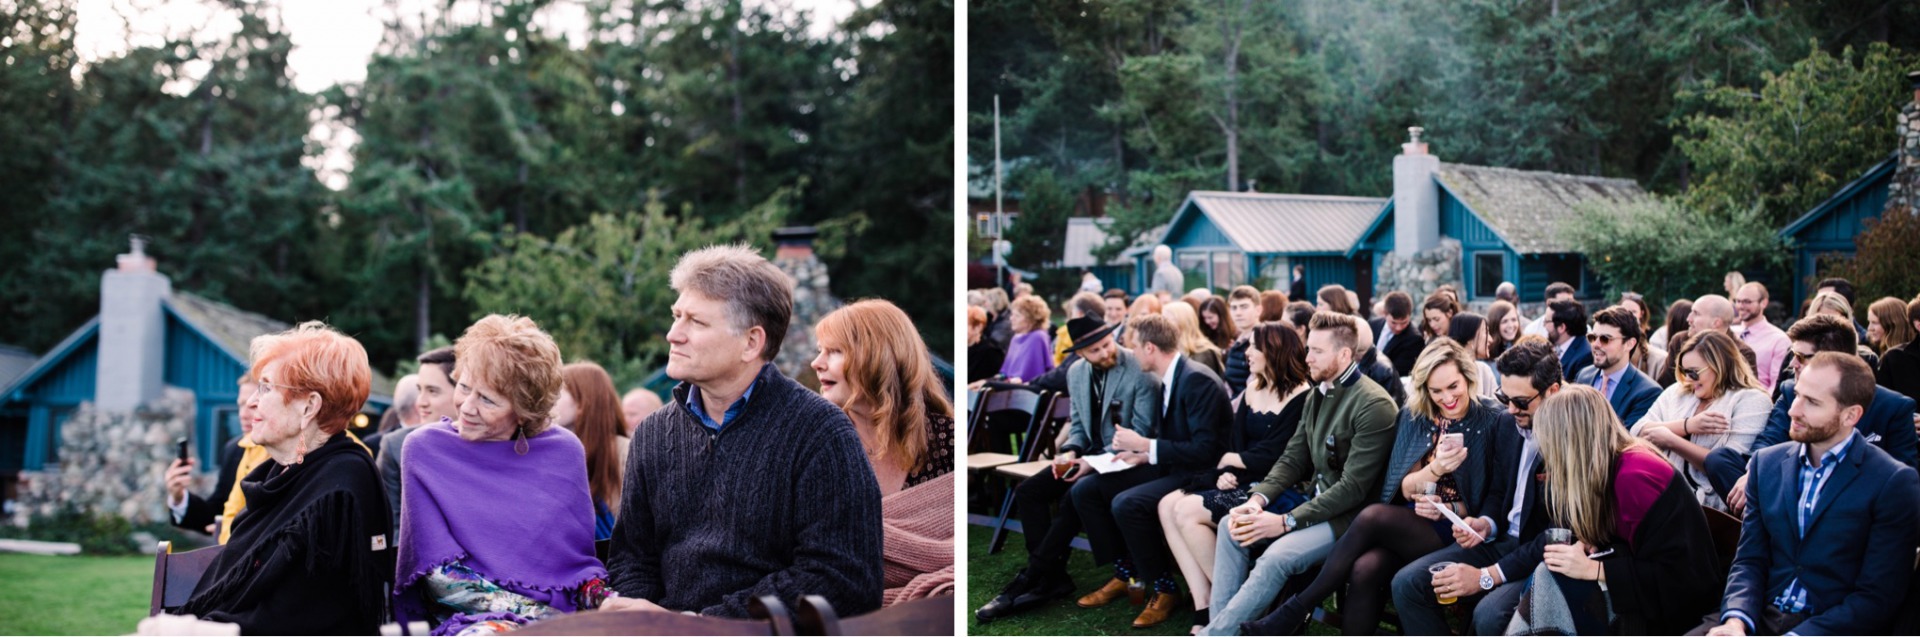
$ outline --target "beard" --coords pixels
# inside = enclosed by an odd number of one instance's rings
[[[1117,350],[1107,354],[1104,359],[1097,359],[1089,357],[1084,359],[1095,369],[1104,371],[1110,369],[1116,365],[1118,357]]]
[[[1803,443],[1816,443],[1828,440],[1834,436],[1842,426],[1840,415],[1836,413],[1832,418],[1823,423],[1815,423],[1809,420],[1796,418],[1792,421],[1798,427],[1790,427],[1789,436],[1792,441]]]

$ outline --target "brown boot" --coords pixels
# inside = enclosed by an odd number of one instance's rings
[[[1174,612],[1178,604],[1178,596],[1169,593],[1159,592],[1152,595],[1145,609],[1132,623],[1133,628],[1140,629],[1148,628],[1159,625],[1168,619]]]
[[[1114,578],[1097,590],[1078,599],[1076,604],[1083,608],[1093,608],[1106,605],[1127,595],[1127,582]]]

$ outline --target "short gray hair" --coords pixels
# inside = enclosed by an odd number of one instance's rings
[[[750,247],[743,245],[711,246],[685,254],[670,273],[670,287],[680,293],[693,291],[724,302],[727,317],[736,333],[743,334],[755,326],[760,326],[768,337],[761,351],[761,359],[772,362],[781,346],[792,318],[794,280]]]

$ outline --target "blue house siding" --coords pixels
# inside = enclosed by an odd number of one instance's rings
[[[97,336],[90,336],[38,379],[24,388],[17,396],[28,405],[28,422],[22,466],[25,470],[41,470],[56,455],[61,426],[79,403],[92,400],[95,390],[97,367]]]
[[[1818,261],[1821,256],[1831,254],[1850,258],[1855,252],[1854,238],[1864,229],[1864,221],[1878,218],[1884,210],[1896,160],[1889,158],[1870,168],[1860,177],[1843,187],[1831,197],[1782,230],[1779,235],[1793,242],[1795,251],[1792,308],[1798,308],[1800,303],[1811,294],[1809,286],[1819,278]]]
[[[1204,214],[1187,215],[1176,227],[1169,229],[1166,244],[1177,251],[1188,248],[1239,248]]]
[[[1349,289],[1356,289],[1356,279],[1353,261],[1343,256],[1312,256],[1292,258],[1292,263],[1305,266],[1304,274],[1308,295],[1314,295],[1320,287],[1331,284],[1339,284]],[[1311,303],[1318,301],[1316,297],[1305,300]]]
[[[1500,253],[1502,264],[1499,276],[1502,281],[1516,281],[1521,271],[1519,255],[1513,250],[1463,202],[1449,190],[1442,188],[1440,198],[1440,235],[1460,240],[1462,251],[1461,278],[1465,293],[1473,300],[1490,300],[1492,295],[1479,295],[1474,284],[1480,274],[1475,257],[1477,253]]]

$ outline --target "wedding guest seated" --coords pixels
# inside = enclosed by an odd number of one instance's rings
[[[232,523],[232,535],[178,612],[211,621],[239,624],[242,634],[376,634],[384,609],[381,591],[392,575],[374,553],[387,547],[392,536],[385,498],[371,455],[343,432],[369,396],[371,373],[365,350],[359,342],[315,321],[282,332],[255,338],[250,346],[250,375],[258,384],[248,403],[255,423],[249,435],[270,457],[240,481],[248,505]]]
[[[669,276],[675,292],[666,375],[679,380],[670,403],[636,427],[621,508],[608,561],[612,585],[621,595],[602,606],[603,610],[656,610],[745,619],[752,599],[772,594],[794,609],[805,595],[821,595],[844,617],[878,609],[883,591],[881,501],[876,479],[856,431],[843,410],[784,375],[772,363],[792,321],[794,280],[748,247],[715,246],[685,254]]]
[[[840,308],[821,319],[815,329],[819,352],[811,364],[821,384],[821,395],[846,412],[861,440],[882,494],[881,511],[884,530],[884,606],[954,590],[953,517],[954,418],[952,406],[932,367],[931,359],[910,318],[899,308],[884,300],[865,300]]]
[[[1679,381],[1666,389],[1631,432],[1664,452],[1703,505],[1726,511],[1727,506],[1719,492],[1714,489],[1704,466],[1709,453],[1722,448],[1745,455],[1764,426],[1771,405],[1756,376],[1737,348],[1738,341],[1723,331],[1703,331],[1691,335],[1674,353],[1679,366]]]
[[[605,369],[593,362],[575,362],[561,368],[563,384],[551,411],[553,424],[572,432],[579,440],[585,453],[588,482],[593,499],[595,514],[595,541],[610,538],[621,500],[620,496],[631,440],[625,433],[624,417],[615,386]]]
[[[436,635],[493,634],[548,617],[596,607],[606,594],[605,572],[593,548],[594,511],[582,445],[569,430],[551,426],[550,412],[562,387],[559,348],[530,318],[490,314],[473,324],[454,345],[457,366],[453,375],[456,420],[428,424],[408,435],[403,450],[403,504],[394,609],[398,621],[431,620]]]
[[[1875,395],[1872,368],[1848,352],[1822,352],[1808,359],[1797,374],[1796,397],[1791,410],[1793,441],[1756,451],[1750,470],[1740,542],[1726,586],[1722,611],[1694,632],[1712,635],[1781,634],[1885,634],[1909,584],[1920,525],[1920,475],[1865,440],[1854,430]]]
[[[1638,423],[1661,396],[1662,390],[1655,380],[1631,365],[1635,352],[1644,351],[1645,345],[1638,319],[1623,306],[1614,306],[1594,313],[1586,337],[1591,347],[1593,364],[1578,374],[1574,382],[1595,387],[1606,397],[1623,423]]]

